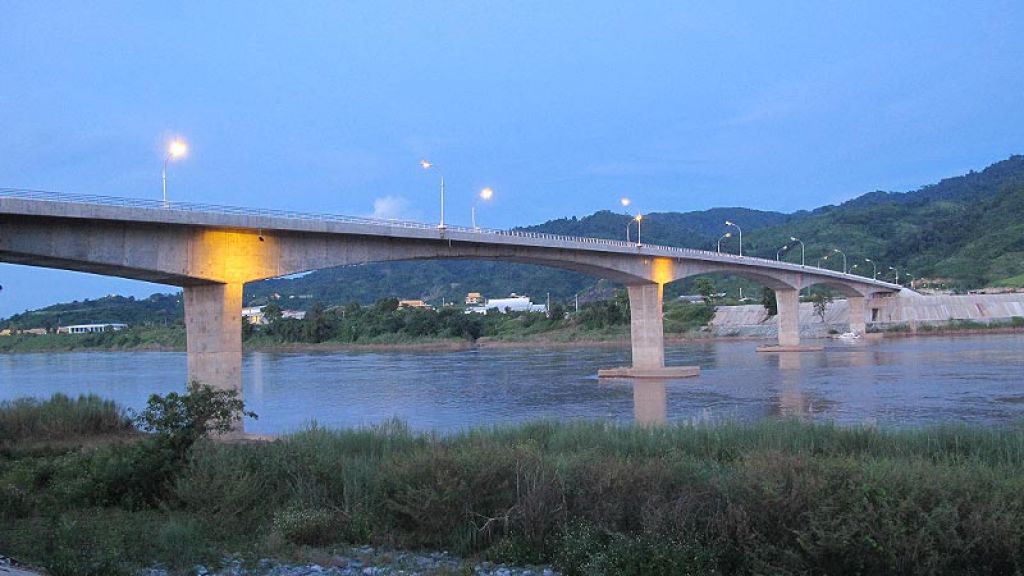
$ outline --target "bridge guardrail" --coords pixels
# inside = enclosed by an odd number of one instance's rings
[[[179,212],[226,214],[244,216],[271,217],[304,221],[332,222],[426,230],[438,230],[438,226],[419,222],[328,214],[320,214],[274,209],[258,209],[212,204],[117,197],[7,188],[0,188],[0,198],[8,198],[117,207],[181,211]],[[695,256],[713,260],[749,263],[764,263],[773,268],[797,271],[817,270],[820,274],[893,288],[897,285],[865,277],[812,266],[799,265],[770,259],[671,246],[643,244],[600,238],[567,236],[513,229],[505,230],[456,226],[445,226],[445,232],[531,238],[629,248],[635,247],[666,255]]]

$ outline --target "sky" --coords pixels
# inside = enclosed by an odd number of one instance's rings
[[[730,205],[787,212],[840,202],[874,190],[907,191],[1024,152],[1024,4],[1014,1],[560,2],[340,2],[80,2],[0,0],[0,187],[159,199],[161,167],[169,140],[186,139],[190,153],[168,167],[168,195],[172,200],[437,222],[439,174],[446,180],[446,222],[468,225],[474,199],[483,187],[493,187],[494,197],[476,209],[479,226],[503,228],[613,208],[626,195],[640,212],[687,211]],[[0,317],[52,303],[119,293],[141,296],[174,288],[83,274],[0,264]],[[418,164],[425,157],[437,166],[426,172]]]

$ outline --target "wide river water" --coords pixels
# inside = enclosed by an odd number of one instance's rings
[[[245,423],[247,432],[276,434],[298,429],[313,421],[331,427],[370,425],[397,417],[416,429],[446,432],[468,427],[546,419],[601,419],[620,422],[759,420],[765,418],[792,417],[840,423],[908,427],[958,422],[1010,427],[1024,423],[1024,334],[906,338],[854,342],[828,341],[824,352],[758,354],[753,341],[712,341],[670,345],[666,351],[669,365],[700,365],[700,377],[665,381],[597,380],[597,368],[629,364],[627,347],[484,349],[455,352],[389,352],[245,353],[243,361],[245,403],[260,419]],[[0,401],[26,396],[44,398],[57,391],[71,395],[95,393],[136,409],[143,407],[149,394],[183,390],[187,372],[184,352],[85,352],[0,355]]]

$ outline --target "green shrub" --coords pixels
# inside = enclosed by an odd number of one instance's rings
[[[79,396],[76,400],[59,393],[44,401],[28,398],[0,402],[0,441],[43,440],[62,440],[94,435],[126,432],[132,429],[131,423],[123,411],[112,401],[102,399],[95,395]]]

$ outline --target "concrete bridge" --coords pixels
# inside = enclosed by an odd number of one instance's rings
[[[716,273],[746,277],[774,290],[778,301],[779,351],[800,350],[798,317],[799,290],[812,285],[825,284],[848,297],[851,328],[863,332],[867,309],[900,290],[900,286],[840,272],[751,257],[689,249],[526,232],[435,226],[419,223],[194,204],[0,189],[0,262],[72,270],[180,286],[184,293],[189,377],[213,386],[241,389],[241,316],[243,283],[330,267],[396,260],[449,259],[501,260],[562,268],[624,284],[628,290],[631,314],[632,367],[600,371],[602,376],[670,378],[697,374],[696,367],[665,367],[664,359],[662,303],[664,284],[691,276]]]

